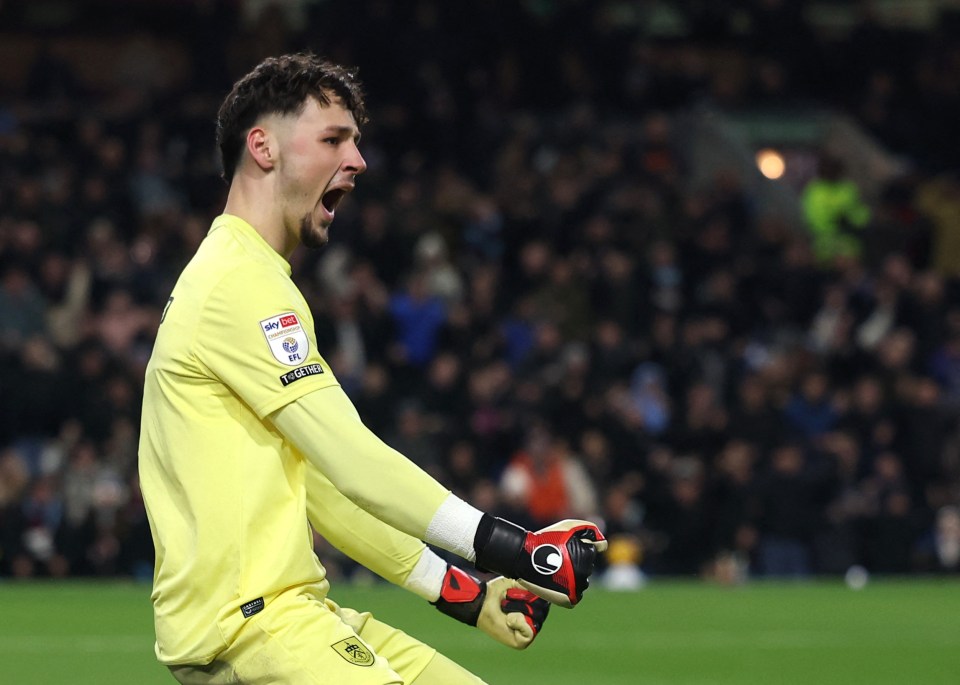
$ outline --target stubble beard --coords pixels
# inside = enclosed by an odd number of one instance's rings
[[[329,241],[329,226],[313,225],[312,216],[308,214],[301,219],[301,222],[299,235],[301,244],[309,249],[318,250],[324,248]]]

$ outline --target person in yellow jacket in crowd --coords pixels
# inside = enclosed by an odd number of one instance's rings
[[[814,253],[820,263],[829,263],[838,258],[860,258],[863,248],[863,232],[871,217],[869,207],[863,202],[857,184],[846,176],[843,161],[826,152],[820,159],[817,177],[811,180],[805,187],[802,194],[802,205],[805,218],[812,233]]]

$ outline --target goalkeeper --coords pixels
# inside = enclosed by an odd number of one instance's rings
[[[228,191],[225,208],[180,276],[168,300],[146,372],[139,456],[140,479],[156,551],[153,594],[157,657],[182,684],[249,683],[355,685],[457,685],[483,682],[424,644],[370,616],[337,606],[329,597],[325,570],[313,552],[308,521],[335,545],[382,576],[424,597],[446,613],[517,649],[529,645],[545,620],[549,601],[569,607],[579,602],[605,539],[594,524],[567,520],[533,533],[472,508],[367,430],[317,349],[311,312],[291,278],[290,257],[299,244],[318,249],[326,244],[337,206],[366,166],[357,146],[365,114],[362,94],[352,72],[307,54],[268,58],[236,83],[218,111],[217,135]],[[442,561],[424,542],[451,552],[500,577],[485,583]]]

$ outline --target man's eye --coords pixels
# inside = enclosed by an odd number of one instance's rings
[[[339,139],[335,137],[331,137],[331,138],[324,139],[323,142],[328,144],[335,145],[339,144]]]

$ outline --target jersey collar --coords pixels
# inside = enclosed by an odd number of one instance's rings
[[[229,214],[222,214],[215,218],[208,233],[211,233],[221,227],[225,227],[237,236],[247,246],[273,263],[281,267],[288,276],[293,272],[288,261],[269,245],[255,228],[247,222],[239,217]]]

